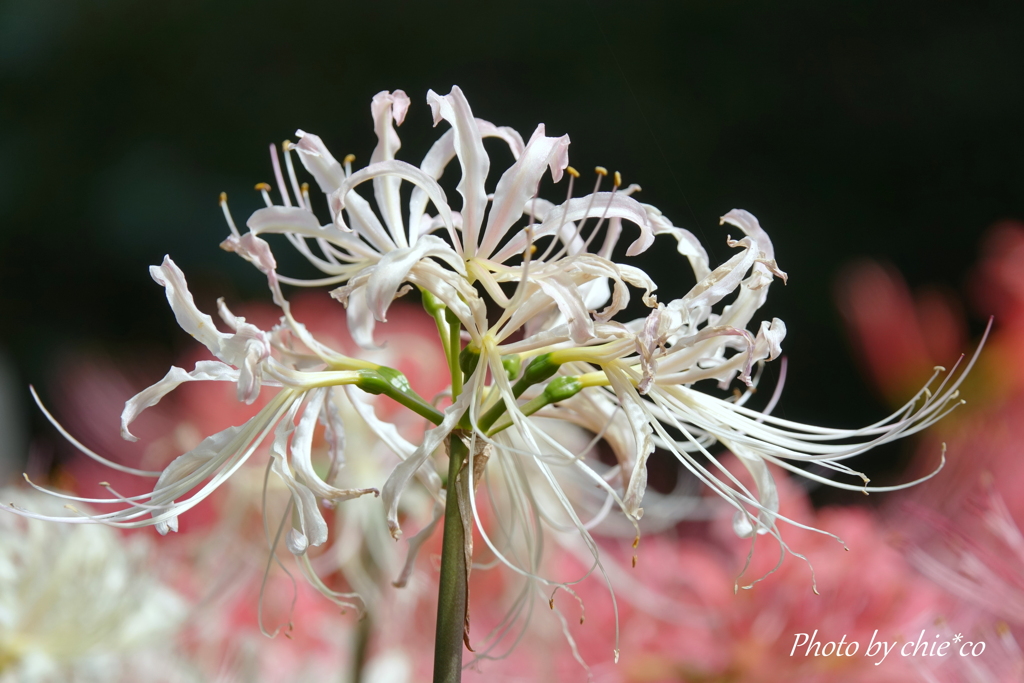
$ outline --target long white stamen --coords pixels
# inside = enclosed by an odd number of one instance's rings
[[[287,626],[289,632],[292,628],[290,617],[297,601],[297,586],[290,572],[280,564],[276,552],[284,529],[291,515],[294,504],[294,498],[290,497],[283,514],[274,537],[269,546],[267,561],[260,586],[257,610],[257,622],[260,630],[263,635],[270,638],[275,638],[281,630],[280,625],[271,633],[266,630],[263,619],[263,608],[266,588],[271,567],[276,562],[281,566],[292,581],[293,587],[293,597],[289,614],[289,620]],[[266,507],[265,503],[266,479],[264,485],[264,524],[266,528]]]
[[[298,182],[291,157],[291,153],[294,146],[289,139],[282,142],[282,148],[284,155],[286,168],[291,184],[292,190],[299,208],[307,209],[309,208],[304,202],[304,195],[309,192],[304,193]]]
[[[769,416],[776,406],[781,397],[786,380],[788,364],[788,358],[784,355],[780,361],[779,376],[774,390],[772,396],[762,412],[762,417],[758,418],[758,422],[763,422],[765,417]]]
[[[34,402],[49,422],[66,440],[87,456],[109,467],[118,471],[143,477],[159,478],[162,472],[142,470],[122,465],[106,459],[85,446],[72,436],[52,415],[43,404],[34,388],[31,384],[29,388]]]
[[[273,201],[269,193],[272,189],[271,185],[264,182],[256,184],[254,189],[260,192],[266,206],[269,207],[274,207]]]
[[[562,239],[562,245],[552,259],[556,261],[562,257],[571,247],[574,242],[581,238],[584,226],[589,216],[592,209],[603,178],[607,175],[607,170],[603,167],[598,166],[595,170],[597,177],[594,188],[590,196],[590,200],[585,211],[582,219],[576,224],[574,232],[570,239],[566,240]],[[561,240],[561,228],[556,232],[556,236]],[[600,221],[595,228],[595,232],[600,226]],[[584,247],[581,251],[586,251]]]
[[[241,237],[228,207],[227,199],[227,195],[225,192],[221,192],[219,198],[219,203],[225,218],[231,232],[234,237]]]
[[[551,240],[544,252],[538,261],[545,262],[557,243],[559,242],[562,229],[564,227],[568,213],[568,206],[572,196],[575,179],[579,177],[579,174],[573,167],[569,166],[566,170],[569,177],[568,189],[560,223],[557,229],[553,232]]]
[[[274,176],[285,207],[290,207],[292,206],[288,191],[287,191],[283,175],[281,169],[276,146],[273,142],[269,146]]]
[[[621,185],[621,175],[617,170],[613,177],[613,189],[603,213],[596,225],[582,247],[581,252],[585,253],[588,249],[594,238],[598,233],[607,217],[608,212]]]

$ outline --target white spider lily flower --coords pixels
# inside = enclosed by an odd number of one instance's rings
[[[264,387],[277,388],[276,394],[250,419],[205,438],[197,447],[175,459],[160,472],[144,471],[114,463],[87,448],[65,431],[35,397],[44,414],[69,441],[85,454],[122,472],[158,479],[151,493],[125,497],[108,486],[113,498],[89,499],[57,494],[67,500],[95,505],[127,505],[115,511],[90,513],[68,504],[73,514],[58,515],[37,513],[12,506],[2,506],[21,515],[39,519],[78,523],[96,522],[119,528],[154,526],[161,535],[177,529],[177,517],[204,500],[251,457],[272,433],[270,469],[284,482],[292,495],[297,521],[286,537],[287,547],[301,557],[309,546],[321,546],[327,539],[327,526],[317,501],[333,504],[371,493],[378,496],[377,488],[338,488],[321,478],[312,465],[312,434],[319,420],[337,430],[341,424],[332,418],[336,411],[327,394],[328,387],[360,383],[366,375],[355,369],[333,370],[340,363],[352,368],[375,369],[376,364],[348,359],[318,343],[291,315],[278,287],[274,289],[275,296],[284,306],[283,323],[268,333],[233,315],[221,301],[220,314],[233,333],[219,332],[210,316],[197,309],[182,272],[168,256],[162,265],[150,268],[155,281],[163,286],[178,323],[221,361],[199,361],[191,372],[174,366],[162,380],[127,401],[121,419],[122,436],[134,441],[128,427],[139,414],[185,381],[223,381],[239,383],[239,398],[251,403],[250,393]],[[295,339],[309,350],[306,354],[296,350]],[[279,359],[270,354],[273,348],[278,349]],[[325,593],[326,587],[311,578]]]
[[[459,88],[447,95],[427,94],[435,122],[451,125],[418,168],[393,160],[399,143],[391,121],[401,123],[409,102],[403,95],[378,94],[372,109],[379,143],[369,167],[353,173],[336,162],[317,137],[304,135],[296,149],[328,197],[333,224],[318,228],[310,212],[274,207],[258,211],[249,222],[250,230],[284,232],[330,278],[310,283],[344,283],[335,296],[348,305],[350,320],[368,330],[373,318],[383,320],[391,300],[404,292],[403,283],[414,284],[449,310],[466,333],[477,372],[469,370],[464,391],[442,421],[393,473],[382,489],[392,535],[400,534],[396,506],[409,481],[469,412],[474,437],[488,443],[492,459],[517,448],[547,463],[560,460],[583,469],[638,528],[646,486],[647,460],[657,446],[673,453],[691,473],[736,507],[735,531],[742,536],[776,532],[778,497],[767,463],[774,463],[816,480],[865,491],[899,489],[835,482],[793,464],[808,463],[856,476],[842,461],[878,445],[925,428],[956,405],[961,377],[932,394],[925,388],[917,400],[889,419],[861,430],[831,430],[781,421],[769,415],[775,401],[761,414],[743,407],[756,384],[753,369],[779,357],[787,326],[780,320],[762,321],[754,331],[747,330],[775,278],[788,279],[775,260],[774,245],[755,217],[743,210],[729,211],[721,221],[743,233],[726,243],[738,252],[713,270],[704,249],[691,233],[673,225],[656,208],[631,199],[638,186],[623,187],[616,173],[612,192],[600,192],[603,168],[591,195],[572,197],[572,180],[579,176],[567,163],[568,138],[549,138],[541,125],[526,144],[475,117]],[[682,296],[663,305],[653,296],[658,286],[642,269],[613,259],[625,219],[639,227],[640,234],[625,251],[627,258],[648,249],[659,234],[672,238],[694,272],[696,284]],[[538,411],[605,434],[619,458],[619,468],[608,481],[582,459],[556,447],[532,425],[528,415]],[[508,141],[515,161],[488,196],[486,184],[491,162],[481,141],[490,134]],[[543,360],[553,371],[516,389],[505,375],[504,359],[513,355],[524,364]],[[717,442],[732,450],[753,476],[756,492],[749,491],[707,450]],[[454,158],[459,160],[461,208],[452,209],[435,181]],[[570,177],[568,197],[560,206],[536,197],[544,173],[557,182],[566,170]],[[737,400],[716,399],[692,386],[702,380],[714,380],[724,389],[736,378],[751,388]],[[624,324],[613,320],[628,304],[630,286],[641,290],[650,315]],[[370,179],[385,228],[355,189]],[[403,221],[396,183],[414,183],[407,221]],[[484,316],[484,296],[500,309],[496,322]],[[549,478],[554,500],[567,500],[553,472]],[[305,240],[318,239],[325,258],[312,257]],[[567,504],[566,517],[587,537],[587,529]],[[449,239],[421,243],[443,226]],[[532,577],[531,570],[508,560],[508,565]],[[531,385],[551,378],[552,391]],[[505,412],[498,425],[484,416]],[[511,428],[511,442],[497,433]],[[423,213],[432,202],[438,216]],[[501,286],[515,285],[511,295]]]
[[[418,167],[394,158],[401,145],[395,127],[402,124],[410,102],[403,91],[378,93],[370,107],[378,142],[366,169],[351,171],[351,156],[340,164],[317,136],[298,130],[299,142],[283,144],[294,205],[275,150],[271,155],[283,205],[275,206],[263,184],[266,206],[248,219],[249,234],[282,233],[328,278],[306,281],[279,276],[282,282],[301,285],[344,284],[335,296],[348,306],[349,327],[358,344],[372,349],[374,320],[386,321],[387,309],[408,282],[430,292],[456,314],[472,340],[478,343],[489,333],[485,307],[472,283],[478,282],[507,315],[490,331],[499,339],[507,338],[529,322],[528,335],[536,332],[541,321],[571,321],[566,337],[581,343],[593,337],[589,313],[608,302],[610,282],[614,283],[614,300],[598,317],[608,319],[628,303],[627,282],[650,293],[656,286],[640,271],[608,260],[620,236],[623,218],[639,226],[640,234],[626,252],[632,256],[646,249],[660,232],[686,232],[672,227],[653,207],[646,207],[629,197],[635,189],[599,193],[600,182],[589,196],[572,197],[572,182],[565,202],[558,206],[536,197],[544,174],[559,182],[568,167],[568,136],[549,137],[541,123],[526,144],[516,131],[475,118],[461,89],[454,87],[449,95],[427,94],[436,125],[444,120],[451,126],[431,148]],[[295,175],[290,152],[295,151],[328,199],[331,224],[321,225]],[[491,136],[506,142],[515,162],[501,174],[491,195],[485,185],[491,163],[482,141]],[[461,208],[453,210],[437,181],[456,157],[461,167]],[[516,265],[535,240],[549,239],[546,252]],[[370,180],[381,221],[356,188]],[[605,222],[610,228],[598,254],[587,252],[590,242]],[[407,212],[403,213],[399,190],[401,181],[413,184]],[[500,284],[522,282],[515,297],[507,297]],[[512,315],[520,303],[530,300],[532,315]],[[598,221],[586,242],[582,234],[587,219]],[[234,241],[242,240],[229,216]],[[429,234],[443,228],[448,240]],[[427,204],[433,204],[438,215],[426,214]]]
[[[127,680],[130,669],[146,680],[157,680],[161,672],[140,670],[136,666],[162,649],[170,653],[169,644],[188,612],[182,598],[160,582],[148,566],[143,539],[121,537],[112,529],[47,524],[10,515],[0,515],[0,676],[0,680],[27,683],[54,683]],[[0,491],[3,500],[22,507],[59,512],[61,504],[48,495],[8,488]]]
[[[735,530],[743,537],[769,533],[788,551],[777,527],[780,506],[769,463],[823,483],[866,492],[899,489],[835,482],[799,465],[814,465],[857,476],[843,461],[878,445],[925,428],[959,404],[957,389],[967,371],[923,391],[892,417],[859,430],[838,430],[798,424],[771,416],[780,389],[761,413],[746,407],[765,363],[778,358],[787,327],[778,318],[749,329],[775,278],[787,279],[775,261],[774,245],[751,213],[733,209],[721,220],[743,234],[726,242],[737,253],[714,269],[696,237],[630,196],[640,189],[612,173],[612,191],[601,191],[609,172],[599,166],[592,192],[579,198],[572,194],[579,173],[568,164],[568,136],[549,137],[542,123],[525,144],[517,132],[475,118],[460,88],[445,96],[427,94],[435,124],[449,125],[418,166],[396,159],[409,99],[401,90],[376,95],[370,109],[378,142],[367,167],[353,172],[351,156],[339,163],[318,137],[298,130],[299,143],[283,143],[287,182],[275,147],[270,155],[282,205],[273,205],[268,184],[257,184],[267,206],[251,215],[244,235],[237,228],[223,196],[221,204],[231,233],[221,246],[240,255],[264,273],[283,322],[267,334],[222,308],[221,316],[233,332],[220,332],[194,305],[180,273],[169,259],[154,271],[180,323],[216,356],[189,372],[175,368],[160,382],[128,402],[122,419],[124,435],[133,417],[184,381],[235,381],[240,400],[253,400],[265,386],[279,390],[248,422],[213,435],[159,473],[126,470],[159,478],[153,494],[93,502],[130,504],[127,509],[64,521],[95,521],[127,527],[155,524],[162,533],[174,527],[176,516],[199,502],[246,461],[263,441],[270,440],[270,468],[287,486],[296,515],[286,541],[312,584],[342,605],[345,598],[319,581],[304,551],[327,540],[327,526],[317,506],[372,492],[370,488],[342,489],[322,479],[311,465],[312,432],[318,420],[327,424],[339,459],[344,420],[339,418],[334,387],[345,386],[352,407],[400,459],[381,488],[386,525],[393,538],[401,535],[400,505],[415,477],[447,512],[445,557],[465,555],[464,574],[441,580],[445,590],[465,581],[472,565],[474,528],[494,560],[526,580],[522,598],[479,655],[488,658],[528,599],[549,590],[573,593],[573,583],[540,575],[544,527],[576,532],[594,560],[586,575],[598,573],[612,589],[591,530],[617,508],[639,542],[649,456],[660,447],[735,509]],[[437,329],[452,381],[443,411],[419,397],[397,371],[343,356],[317,341],[292,315],[279,284],[340,286],[331,293],[346,306],[350,332],[360,347],[373,348],[374,321],[384,321],[394,300],[417,287]],[[627,260],[669,237],[693,270],[696,283],[687,293],[665,304],[657,300],[658,285],[646,272],[616,256],[626,222],[639,230],[624,252]],[[608,441],[619,462],[612,469],[558,441],[534,416],[571,422]],[[418,443],[410,443],[355,392],[384,393],[434,423]],[[281,276],[264,234],[280,233],[326,277],[307,281]],[[514,159],[489,194],[486,136],[505,141]],[[330,219],[322,224],[295,173],[293,151],[326,196]],[[733,451],[753,477],[754,487],[747,487],[708,451],[717,442]],[[438,181],[455,158],[461,168],[459,209],[452,208]],[[600,493],[601,507],[584,520],[570,495],[583,483]],[[723,390],[736,378],[748,389],[724,400],[694,388],[701,380],[715,380]],[[568,178],[566,198],[560,205],[538,197],[546,175],[554,182]],[[477,483],[501,484],[486,495],[499,525],[489,529],[480,513]],[[631,321],[619,321],[634,288],[651,313]],[[451,471],[445,495],[432,459],[447,444]],[[410,541],[413,553],[435,524],[431,523]],[[402,203],[402,182],[413,184],[407,206]],[[357,190],[368,182],[376,207]]]
[[[786,330],[782,321],[762,322],[755,336],[746,329],[754,313],[764,303],[772,277],[786,277],[775,264],[772,244],[752,214],[735,209],[723,217],[722,222],[741,228],[746,237],[728,244],[743,249],[714,271],[694,268],[704,275],[685,296],[653,310],[650,315],[622,326],[626,333],[609,328],[601,343],[583,347],[561,344],[551,351],[549,361],[561,366],[561,375],[576,375],[584,387],[605,387],[603,400],[583,393],[564,402],[557,414],[582,426],[594,425],[594,411],[610,423],[619,410],[631,427],[631,439],[610,440],[620,461],[622,503],[626,514],[638,518],[644,512],[640,505],[646,486],[646,461],[656,446],[671,452],[687,470],[718,493],[737,510],[733,526],[740,536],[770,533],[777,537],[778,496],[768,463],[821,483],[866,493],[907,488],[935,474],[899,486],[870,487],[867,478],[842,462],[877,446],[925,429],[960,404],[958,388],[977,357],[977,353],[957,376],[956,368],[933,390],[940,369],[912,400],[887,419],[860,429],[831,429],[796,423],[771,416],[784,380],[784,369],[775,394],[762,413],[744,407],[758,381],[751,369],[778,357]],[[708,449],[717,441],[732,451],[751,474],[757,491],[750,491],[728,472]],[[727,399],[718,398],[692,387],[699,380],[714,379],[724,388],[736,377],[749,386],[748,391]],[[836,481],[800,467],[811,464],[862,480],[858,483]],[[734,299],[717,314],[712,307],[738,289]],[[548,407],[540,415],[555,413]]]

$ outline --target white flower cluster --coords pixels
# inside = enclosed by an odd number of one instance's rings
[[[125,539],[112,530],[95,526],[77,527],[54,525],[2,514],[0,526],[0,682],[54,683],[131,680],[166,680],[160,667],[173,651],[169,644],[187,615],[185,600],[160,582],[149,568],[142,539]],[[48,511],[61,512],[60,502],[37,492],[0,488],[2,500]]]
[[[391,534],[400,536],[398,502],[414,476],[440,501],[445,496],[433,457],[448,438],[463,438],[469,451],[467,518],[471,518],[495,559],[528,578],[557,586],[539,576],[540,528],[576,529],[598,559],[589,530],[617,507],[639,533],[650,455],[661,447],[735,509],[735,530],[744,537],[765,532],[777,537],[778,497],[769,464],[824,483],[854,490],[879,491],[842,462],[880,444],[924,429],[959,404],[957,389],[965,372],[919,394],[888,419],[861,429],[831,429],[799,424],[770,416],[779,392],[761,413],[746,407],[764,362],[778,358],[786,329],[782,320],[753,322],[775,278],[787,279],[776,263],[772,242],[753,215],[734,209],[720,219],[740,236],[726,241],[735,254],[714,269],[697,238],[633,196],[637,190],[599,167],[593,191],[581,197],[572,193],[579,174],[568,164],[568,136],[548,137],[542,123],[525,142],[517,131],[476,118],[460,88],[443,95],[427,93],[435,124],[448,126],[417,166],[397,159],[400,127],[411,103],[403,91],[376,94],[370,107],[378,143],[366,167],[353,171],[351,156],[339,163],[318,136],[298,130],[298,142],[283,145],[284,168],[272,147],[273,168],[281,204],[273,204],[270,185],[259,184],[267,205],[250,216],[244,235],[221,200],[231,233],[223,245],[263,271],[282,314],[281,325],[264,332],[220,306],[225,332],[195,306],[180,269],[169,259],[151,268],[182,328],[202,342],[219,360],[198,363],[192,371],[173,367],[164,379],[127,402],[122,421],[124,437],[134,417],[184,381],[236,382],[239,400],[251,402],[269,387],[277,394],[246,423],[213,435],[160,472],[128,471],[158,478],[152,494],[96,502],[128,504],[106,514],[55,518],[131,527],[154,524],[163,533],[243,464],[264,441],[269,441],[273,472],[289,487],[297,514],[286,544],[298,556],[327,540],[327,529],[316,500],[331,504],[377,490],[336,488],[320,476],[312,461],[311,444],[318,421],[331,433],[340,430],[338,385],[366,421],[402,459],[380,489]],[[374,348],[374,322],[386,320],[392,301],[416,288],[434,319],[452,374],[449,405],[421,398],[398,371],[338,353],[316,340],[292,315],[280,285],[333,285],[333,296],[346,306],[349,328],[360,347]],[[652,277],[627,261],[661,239],[672,244],[694,273],[695,285],[680,298],[661,303]],[[409,443],[361,397],[361,392],[387,395],[434,423],[418,444]],[[587,450],[572,452],[551,436],[544,417],[575,424],[609,443],[619,464],[609,469]],[[326,277],[305,282],[280,275],[264,234],[280,233]],[[562,485],[568,479],[600,491],[605,503],[593,519],[582,520]],[[492,476],[503,483],[503,491],[486,496],[501,522],[496,530],[482,523],[475,484]],[[756,488],[750,490],[708,450],[716,442],[730,449],[749,471]],[[505,143],[513,161],[492,186],[486,137]],[[456,159],[459,166],[460,207],[454,209],[438,181]],[[327,221],[296,174],[295,155],[326,197]],[[545,177],[568,185],[564,202],[554,203],[538,196]],[[696,387],[702,379],[724,388],[737,379],[747,389],[721,399]],[[858,478],[852,483],[837,482],[802,468],[810,463]],[[634,320],[619,319],[637,293],[650,313]],[[343,461],[342,439],[334,433],[331,461]],[[633,231],[624,250],[619,246],[625,231]],[[359,191],[371,187],[373,201]]]

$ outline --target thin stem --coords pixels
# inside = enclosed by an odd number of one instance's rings
[[[423,306],[427,313],[434,319],[440,338],[447,362],[450,366],[459,359],[452,357],[449,339],[450,335],[446,318],[446,308],[444,304],[428,291],[421,289]]]
[[[382,394],[387,396],[437,425],[443,420],[443,414],[415,392],[411,387],[406,377],[398,371],[384,366],[380,366],[375,370],[365,370],[357,372],[359,379],[355,384],[358,388],[368,393],[376,395]]]
[[[517,399],[524,393],[526,389],[553,376],[558,370],[560,365],[552,361],[552,353],[547,353],[536,357],[528,364],[519,380],[512,385],[513,396]],[[504,399],[499,398],[499,401],[486,412],[479,421],[479,425],[482,431],[487,432],[494,425],[496,421],[504,415],[508,409]],[[511,423],[510,419],[502,429],[507,428]],[[534,411],[538,410],[542,406],[538,406]]]
[[[357,621],[353,640],[353,650],[351,659],[352,665],[350,680],[354,683],[362,683],[364,670],[366,664],[372,627],[371,618],[369,614],[365,614],[362,618]]]
[[[550,382],[540,394],[521,406],[519,410],[525,416],[530,416],[546,406],[555,404],[572,397],[584,388],[578,377],[570,376],[560,376]],[[513,423],[511,416],[505,415],[503,419],[487,431],[487,436],[492,436],[510,427]]]
[[[449,466],[445,512],[435,643],[433,683],[459,683],[461,676],[468,592],[466,566],[465,531],[459,507],[462,484],[458,475],[468,455],[468,449],[460,437],[460,431],[456,430],[448,439]]]
[[[461,321],[452,313],[450,309],[446,309],[445,313],[449,328],[449,345],[450,357],[449,362],[451,373],[451,387],[452,401],[454,402],[461,393],[463,385],[463,375],[459,360],[461,349]]]

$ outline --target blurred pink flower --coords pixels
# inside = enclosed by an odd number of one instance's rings
[[[974,488],[961,513],[952,520],[919,506],[907,506],[909,513],[903,526],[907,539],[907,554],[910,561],[921,573],[956,599],[946,616],[947,631],[964,631],[970,640],[987,644],[981,658],[952,657],[947,660],[930,662],[934,679],[954,683],[964,680],[999,683],[1011,683],[1024,679],[1024,656],[1020,647],[1024,633],[1024,537],[999,494],[994,490],[990,476]]]
[[[1005,220],[991,227],[981,242],[980,257],[969,278],[968,289],[975,311],[994,318],[993,331],[965,388],[973,400],[921,442],[909,476],[934,468],[941,441],[948,445],[946,470],[913,491],[906,491],[887,512],[913,566],[947,593],[943,632],[963,632],[967,639],[986,642],[984,657],[935,660],[920,673],[929,681],[946,683],[977,682],[1007,683],[1024,679],[1024,659],[1019,645],[1024,634],[1024,579],[1024,499],[1019,493],[1024,481],[1024,325],[1024,223]],[[920,377],[932,362],[949,362],[923,341],[944,339],[951,329],[964,329],[962,317],[953,316],[957,306],[946,299],[945,314],[928,316],[919,297],[916,306],[899,274],[874,264],[862,264],[851,269],[837,291],[854,343],[876,385],[891,400],[897,400],[905,384],[890,371],[895,366],[912,367],[915,361]],[[890,311],[873,317],[873,311]]]
[[[980,472],[992,472],[995,490],[1003,496],[1016,523],[1024,523],[1024,497],[1017,495],[1024,484],[1024,460],[1020,443],[1024,441],[1024,298],[1024,224],[1006,220],[993,226],[982,240],[981,256],[968,281],[975,309],[985,316],[994,315],[993,329],[974,371],[962,389],[972,400],[940,424],[922,440],[909,477],[933,471],[946,443],[946,471],[904,495],[954,518],[965,503]],[[914,383],[930,374],[933,364],[950,364],[956,357],[965,323],[955,300],[946,295],[920,294],[916,303],[898,272],[869,262],[851,267],[837,287],[837,295],[851,338],[871,378],[890,402],[899,402]],[[901,375],[897,368],[908,369]]]
[[[849,265],[841,275],[837,285],[838,302],[856,352],[875,385],[890,403],[898,405],[916,392],[932,373],[934,366],[952,363],[960,355],[966,333],[961,311],[957,300],[942,289],[924,289],[913,297],[897,270],[869,260]]]
[[[870,510],[862,508],[830,508],[814,513],[804,493],[789,478],[779,475],[782,514],[835,532],[850,550],[826,534],[794,528],[787,536],[787,544],[805,555],[814,568],[818,595],[814,593],[808,563],[789,560],[778,566],[779,555],[762,539],[744,571],[751,542],[735,538],[728,517],[712,522],[709,536],[647,537],[641,545],[637,567],[629,569],[630,548],[618,548],[622,574],[617,578],[622,624],[622,660],[614,665],[605,625],[612,617],[610,609],[599,598],[593,581],[578,590],[586,606],[586,623],[569,626],[584,659],[591,665],[595,682],[652,683],[675,681],[742,681],[746,683],[775,683],[782,680],[837,683],[917,681],[911,661],[891,656],[878,666],[873,665],[882,657],[864,656],[871,639],[911,641],[942,611],[942,592],[922,580],[898,552],[889,545],[885,528]],[[853,657],[805,655],[806,645],[793,649],[798,634],[813,635],[818,642],[859,642],[858,651]],[[563,655],[557,680],[585,680],[578,667]],[[562,596],[555,601],[569,613],[573,604]]]

